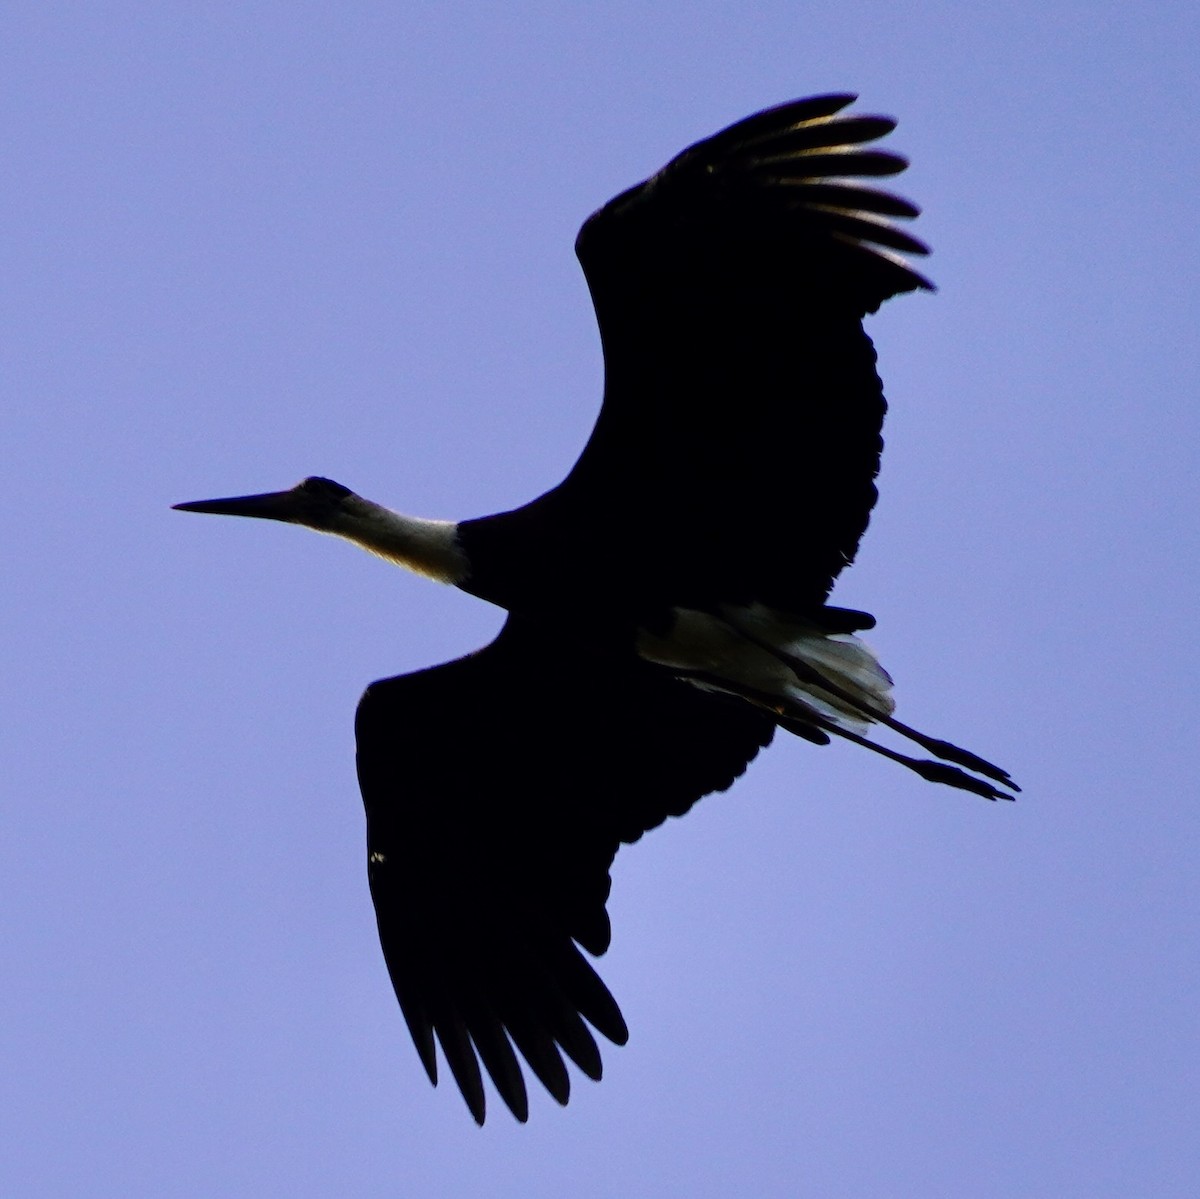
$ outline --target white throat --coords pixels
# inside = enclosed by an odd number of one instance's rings
[[[458,541],[456,522],[407,516],[357,496],[348,496],[327,531],[352,541],[370,552],[438,581],[454,585],[461,584],[470,573],[468,560]]]

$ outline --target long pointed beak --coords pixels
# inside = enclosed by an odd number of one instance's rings
[[[261,518],[290,522],[296,522],[299,507],[294,490],[180,503],[172,506],[176,510]]]

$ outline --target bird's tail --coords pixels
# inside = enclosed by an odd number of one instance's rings
[[[782,728],[817,744],[826,744],[833,735],[850,741],[908,767],[926,780],[953,786],[993,800],[1014,798],[993,784],[1019,791],[1006,771],[957,745],[930,737],[898,721],[893,715],[892,680],[868,646],[857,636],[782,614],[760,605],[724,608],[718,615],[676,609],[672,630],[664,637],[643,636],[638,647],[643,656],[667,666],[700,687],[736,694],[772,714]],[[925,749],[941,761],[913,758],[867,738],[871,726],[881,724]],[[870,618],[865,616],[860,624],[838,621],[842,629],[869,627]]]
[[[795,682],[787,688],[790,697],[800,708],[810,710],[841,729],[862,734],[875,722],[891,716],[895,708],[892,692],[893,681],[869,647],[854,634],[826,634],[814,629],[794,633],[787,641],[771,646],[771,652],[778,654],[795,675]]]

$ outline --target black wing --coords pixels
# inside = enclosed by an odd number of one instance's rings
[[[905,159],[864,146],[895,127],[890,118],[836,116],[854,97],[839,94],[795,102],[757,114],[686,150],[652,178],[616,198],[586,221],[576,242],[602,333],[605,367],[604,405],[591,439],[565,483],[523,510],[490,519],[515,528],[535,515],[543,527],[560,528],[563,551],[580,578],[617,562],[645,598],[670,604],[760,600],[791,611],[812,611],[825,600],[835,576],[852,559],[874,503],[885,402],[861,318],[893,294],[931,286],[900,257],[927,251],[892,221],[917,215],[916,207],[857,180],[902,171]]]
[[[514,1046],[560,1104],[569,1096],[563,1052],[591,1078],[600,1078],[601,1060],[589,1024],[613,1042],[623,1044],[628,1035],[619,1008],[575,943],[597,956],[609,947],[609,867],[620,842],[631,842],[669,816],[682,814],[703,794],[728,787],[772,735],[773,722],[744,705],[699,691],[640,664],[571,645],[569,653],[542,629],[511,619],[492,646],[458,661],[370,685],[357,714],[358,769],[367,815],[370,884],[388,973],[430,1081],[436,1082],[435,1035],[475,1120],[484,1122],[485,1106],[479,1059],[518,1120],[527,1119],[527,1097]]]

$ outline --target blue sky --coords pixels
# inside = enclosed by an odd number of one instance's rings
[[[724,4],[32,4],[14,0],[0,16],[4,145],[0,436],[5,458],[2,762],[0,1072],[5,1121],[0,1190],[24,1196],[123,1195],[789,1196],[1158,1197],[1192,1195],[1199,1170],[1197,1090],[1197,550],[1197,16],[1193,5]],[[880,508],[836,601],[877,613],[873,644],[897,680],[901,717],[1003,763],[1027,788],[1018,805],[991,805],[927,784],[861,752],[780,741],[739,785],[620,855],[614,874],[614,945],[602,967],[633,1029],[597,1087],[580,1078],[568,1110],[539,1093],[524,1129],[499,1110],[480,1132],[450,1087],[428,1088],[392,998],[372,927],[352,755],[352,708],[367,681],[465,653],[495,633],[497,611],[302,531],[172,514],[176,500],[278,488],[319,472],[404,511],[461,519],[519,504],[559,480],[587,436],[601,393],[599,342],[571,242],[584,216],[688,143],[761,106],[833,89],[902,121],[890,144],[914,162],[899,189],[919,202],[938,294],[894,300],[871,323],[891,406]]]

